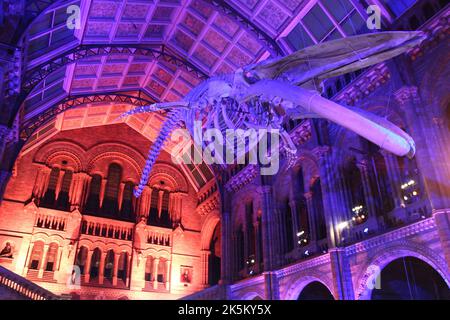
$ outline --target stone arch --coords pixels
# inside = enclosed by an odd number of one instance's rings
[[[264,300],[264,296],[265,296],[263,292],[253,291],[246,293],[239,298],[239,300]]]
[[[286,292],[284,296],[284,300],[297,300],[297,299],[305,287],[310,284],[314,282],[318,282],[325,286],[330,292],[332,296],[336,299],[335,293],[333,289],[332,280],[329,276],[324,275],[317,272],[308,272],[296,277],[292,284]]]
[[[409,257],[414,257],[430,265],[444,280],[450,288],[450,273],[446,261],[432,250],[421,245],[409,243],[405,241],[388,247],[387,248],[379,249],[372,259],[363,266],[359,276],[355,293],[355,298],[362,300],[369,300],[371,296],[373,284],[379,273],[391,262],[400,258]]]
[[[124,144],[118,143],[102,143],[87,150],[86,169],[87,173],[100,172],[107,172],[107,167],[103,160],[108,159],[112,159],[107,163],[113,162],[122,166],[124,172],[132,176],[124,176],[123,179],[128,180],[131,178],[131,180],[138,181],[145,163],[144,157],[136,150]]]
[[[207,216],[202,226],[201,233],[201,249],[204,250],[209,250],[210,243],[214,233],[214,231],[217,226],[220,222],[220,214],[218,211],[214,211],[207,215]]]
[[[188,184],[186,179],[183,173],[177,168],[172,165],[165,163],[160,162],[153,165],[151,176],[149,180],[149,185],[151,186],[155,185],[159,185],[160,180],[164,181],[172,191],[177,191],[187,193],[188,191]]]
[[[85,167],[85,161],[84,156],[86,152],[84,148],[77,144],[73,142],[69,141],[57,141],[46,144],[37,151],[34,157],[34,162],[38,163],[42,163],[50,167],[54,166],[59,160],[65,160],[68,162],[67,167],[71,168],[75,172],[84,171]]]

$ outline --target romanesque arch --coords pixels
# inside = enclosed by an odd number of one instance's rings
[[[387,248],[379,249],[372,259],[363,266],[359,276],[357,279],[355,290],[355,298],[362,300],[369,300],[371,296],[373,288],[375,287],[377,279],[382,269],[386,267],[391,262],[400,258],[409,257],[414,257],[428,264],[436,271],[437,271],[450,288],[450,273],[447,265],[444,259],[430,249],[420,245],[404,242],[399,244],[394,244]]]

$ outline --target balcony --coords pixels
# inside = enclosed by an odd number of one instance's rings
[[[133,235],[134,223],[114,220],[112,219],[84,215],[81,225],[81,234],[86,235],[114,239],[118,240],[131,241],[133,240]]]

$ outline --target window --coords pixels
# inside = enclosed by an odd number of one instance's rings
[[[382,3],[397,17],[401,16],[404,12],[412,6],[416,1],[417,0],[382,0]]]
[[[134,218],[133,198],[133,194],[134,184],[131,182],[127,182],[124,187],[122,204],[121,209],[121,217],[129,220]]]
[[[287,35],[286,40],[293,50],[298,50],[321,42],[333,40],[344,37],[368,32],[364,19],[356,9],[350,0],[319,0],[303,17],[298,25]]]
[[[72,171],[66,171],[64,174],[61,186],[61,189],[58,196],[57,204],[57,208],[61,210],[68,210],[70,206],[69,199],[69,193],[72,179],[73,173]]]
[[[47,259],[45,267],[45,271],[51,271],[49,272],[55,271],[56,266],[55,266],[57,254],[58,254],[58,245],[55,243],[50,244],[50,245],[48,250],[46,259]]]
[[[122,177],[122,169],[120,165],[114,163],[109,166],[104,198],[102,208],[102,212],[108,216],[117,215],[118,213],[118,195],[121,181]]]
[[[40,241],[34,243],[30,259],[29,269],[36,270],[40,267],[40,263],[42,255],[43,255],[44,243]]]
[[[98,213],[99,207],[99,197],[101,188],[102,178],[100,175],[94,175],[91,180],[90,187],[89,195],[87,199],[85,210],[88,213]]]

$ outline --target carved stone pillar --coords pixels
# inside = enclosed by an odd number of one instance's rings
[[[99,197],[99,208],[102,208],[104,198],[106,187],[107,179],[103,178],[102,177],[101,183],[101,187]]]
[[[335,294],[339,300],[354,300],[354,293],[353,288],[352,277],[349,258],[346,256],[345,249],[339,248],[333,248],[329,250],[333,278],[335,290]]]
[[[112,284],[113,286],[117,286],[118,274],[119,261],[120,257],[120,253],[115,252],[114,255],[114,262],[113,271]]]
[[[124,182],[121,182],[119,187],[118,200],[118,208],[120,212],[122,208],[123,197],[125,184]]]
[[[202,278],[201,283],[203,287],[207,287],[209,284],[209,263],[211,254],[210,250],[204,249],[201,252],[201,256],[202,274]]]
[[[45,270],[47,258],[47,256],[49,248],[49,244],[44,244],[43,252],[42,254],[41,261],[39,265],[38,278],[42,278]]]
[[[74,179],[76,182],[73,189],[72,195],[69,201],[71,205],[72,209],[79,209],[84,205],[84,201],[87,196],[89,187],[88,186],[90,182],[91,177],[85,173],[81,172],[74,175]]]
[[[158,203],[157,207],[158,213],[158,218],[160,218],[161,217],[162,209],[163,196],[165,191],[163,190],[159,190],[158,195]]]
[[[55,190],[55,201],[58,200],[59,194],[61,190],[63,180],[65,173],[65,171],[61,169],[59,171],[58,178]]]
[[[263,248],[264,270],[268,271],[272,270],[275,266],[276,262],[274,260],[276,259],[278,252],[276,234],[276,228],[274,216],[274,211],[272,197],[272,186],[261,186],[257,191],[261,194],[262,200],[262,222],[263,228],[262,228]]]
[[[309,240],[312,242],[317,240],[317,218],[313,203],[313,196],[312,192],[307,192],[303,194],[305,195],[304,196],[306,203],[308,215],[308,222],[309,236]]]
[[[155,289],[155,291],[158,287],[158,272],[159,262],[159,258],[154,258],[153,261],[153,273],[152,271],[153,277],[153,289]]]
[[[222,256],[221,261],[221,284],[227,284],[232,281],[233,273],[233,268],[235,264],[235,260],[233,258],[233,234],[231,216],[231,212],[227,211],[223,211],[221,217],[221,252]]]
[[[84,271],[84,280],[87,284],[90,280],[90,275],[91,263],[93,252],[93,250],[88,250],[86,260]]]
[[[337,226],[340,222],[344,222],[340,215],[343,215],[342,210],[344,200],[341,192],[337,192],[341,187],[337,179],[334,166],[337,165],[333,162],[332,155],[332,149],[327,146],[322,146],[314,149],[313,152],[319,161],[319,168],[321,183],[322,195],[324,206],[324,214],[326,226],[328,233],[328,247],[330,248],[339,244],[341,236],[340,231]]]
[[[298,240],[297,239],[297,233],[299,232],[300,226],[299,228],[298,213],[298,201],[294,200],[292,200],[288,202],[291,210],[292,222],[292,236],[293,236],[292,240],[294,249],[298,247],[297,244]]]
[[[103,284],[104,282],[104,277],[105,261],[106,257],[104,252],[102,251],[100,251],[100,255],[99,272],[99,278],[98,280],[99,284]]]
[[[170,270],[171,262],[170,260],[166,260],[165,263],[165,289],[168,290],[169,290],[170,286]]]
[[[127,254],[127,263],[126,265],[127,269],[125,270],[126,274],[126,286],[129,287],[130,285],[130,281],[132,269],[131,261],[131,254]]]
[[[387,151],[381,149],[380,153],[383,155],[385,162],[386,166],[392,193],[392,197],[394,201],[395,208],[399,208],[404,206],[404,202],[402,197],[401,188],[401,184],[403,183],[399,169],[397,160],[393,154]]]

